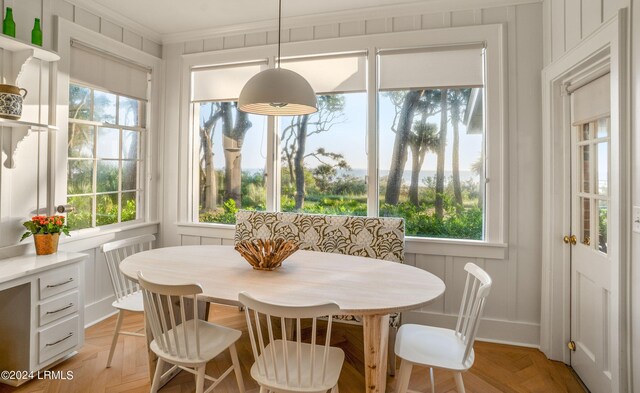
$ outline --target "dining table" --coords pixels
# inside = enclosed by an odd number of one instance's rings
[[[434,274],[410,265],[358,256],[302,250],[296,252],[284,261],[281,267],[272,271],[256,270],[230,245],[197,245],[160,248],[138,253],[124,259],[120,265],[121,271],[129,278],[135,281],[140,270],[148,280],[164,284],[196,283],[201,285],[203,293],[198,296],[199,301],[241,306],[238,300],[239,293],[246,292],[263,301],[276,304],[298,306],[334,302],[340,307],[341,313],[361,317],[363,325],[365,369],[365,392],[384,393],[386,386],[387,352],[395,349],[388,348],[389,318],[390,313],[419,309],[444,294],[445,283]]]

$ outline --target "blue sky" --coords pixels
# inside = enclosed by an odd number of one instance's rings
[[[333,127],[330,131],[310,136],[307,142],[307,150],[311,151],[324,146],[328,152],[342,153],[352,169],[366,169],[367,165],[366,142],[366,110],[367,104],[366,93],[351,93],[346,95],[343,121]],[[266,146],[266,116],[250,115],[250,119],[253,125],[248,132],[242,149],[243,157],[243,168],[252,169],[265,168]],[[393,104],[381,93],[379,117],[379,138],[380,154],[379,161],[381,170],[389,170],[395,134],[391,130],[394,113]],[[482,135],[466,135],[466,127],[460,124],[460,171],[467,171],[480,156],[482,148]],[[222,143],[221,132],[218,128],[215,134],[215,166],[221,169],[224,165],[224,157],[222,151]],[[422,170],[436,170],[436,159],[435,154],[428,154]],[[445,157],[446,167],[450,168],[452,149],[452,132],[449,130],[449,139]],[[311,167],[317,166],[318,161],[310,157],[306,164]],[[439,125],[440,120],[439,116],[433,116],[427,121]],[[202,110],[201,117],[208,116],[207,105]],[[410,158],[405,169],[410,170]]]

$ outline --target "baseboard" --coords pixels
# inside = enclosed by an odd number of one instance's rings
[[[84,315],[85,321],[85,328],[93,325],[111,316],[117,312],[112,305],[112,304],[115,299],[115,295],[111,295],[98,301],[90,304],[85,304],[85,311]]]
[[[497,319],[483,318],[478,331],[477,340],[512,345],[539,348],[540,324],[526,322],[501,320]],[[458,315],[453,315],[439,314],[421,311],[411,311],[402,313],[402,323],[413,323],[448,328],[455,328]]]

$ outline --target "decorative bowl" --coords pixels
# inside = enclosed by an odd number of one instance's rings
[[[240,241],[236,243],[235,248],[240,254],[255,270],[274,270],[281,266],[282,262],[298,250],[298,246],[292,241],[280,238],[275,240],[267,239],[260,239]]]

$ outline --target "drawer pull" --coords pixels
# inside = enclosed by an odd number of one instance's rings
[[[47,284],[46,288],[53,288],[61,286],[69,283],[73,281],[73,278],[70,278],[66,281],[61,283],[48,285]]]
[[[52,343],[49,343],[44,346],[46,347],[53,346],[72,337],[73,336],[73,332],[70,332],[68,335],[63,338]]]
[[[56,310],[52,311],[48,311],[47,310],[46,315],[54,314],[70,308],[75,304],[71,303],[70,304],[66,306]]]

